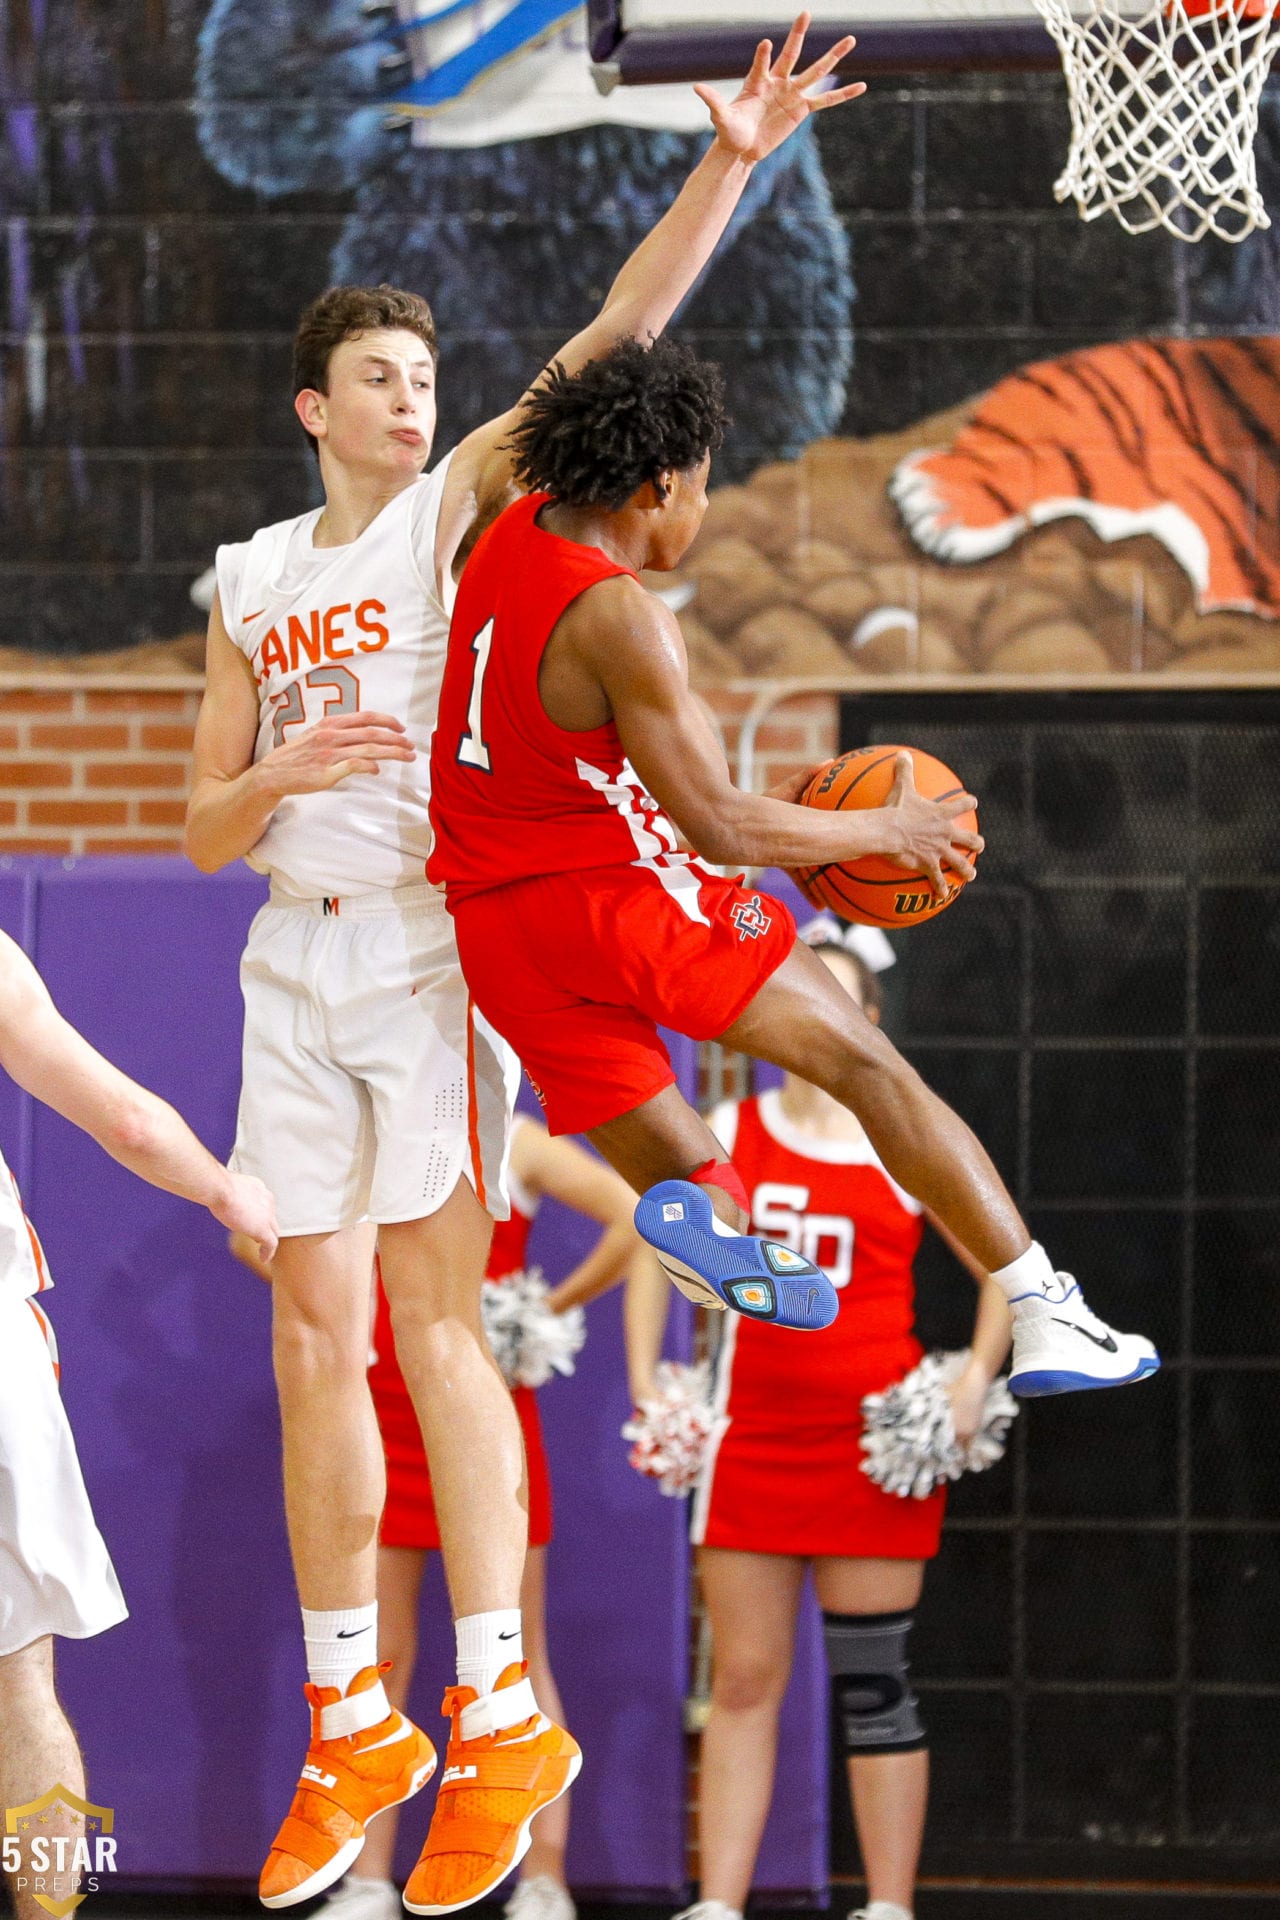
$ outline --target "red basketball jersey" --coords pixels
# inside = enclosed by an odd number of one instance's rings
[[[841,1293],[840,1313],[831,1327],[802,1339],[764,1324],[735,1317],[730,1408],[733,1417],[790,1426],[848,1420],[855,1414],[865,1377],[883,1370],[888,1348],[898,1353],[885,1379],[909,1370],[920,1350],[913,1345],[914,1294],[913,1263],[922,1235],[921,1207],[890,1180],[867,1141],[813,1139],[789,1123],[776,1091],[715,1112],[711,1127],[730,1153],[750,1196],[752,1230],[790,1246],[821,1267]]]
[[[569,604],[598,582],[630,573],[599,550],[570,542],[540,528],[536,519],[549,496],[529,495],[506,510],[481,538],[464,571],[454,610],[431,766],[433,845],[426,872],[455,899],[531,877],[638,862],[684,868],[674,830],[631,768],[613,723],[581,732],[562,731],[544,713],[538,687],[539,666],[550,635]]]

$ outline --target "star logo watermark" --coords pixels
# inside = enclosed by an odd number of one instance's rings
[[[4,1833],[0,1842],[3,1870],[11,1876],[16,1890],[28,1894],[42,1909],[59,1920],[72,1913],[99,1885],[100,1875],[117,1870],[117,1842],[114,1836],[114,1809],[92,1804],[59,1783],[38,1799],[23,1805],[4,1809]]]

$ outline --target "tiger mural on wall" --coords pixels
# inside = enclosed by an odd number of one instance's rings
[[[693,656],[707,677],[769,674],[838,676],[851,667],[877,673],[1094,676],[1124,671],[1280,672],[1280,338],[1209,339],[1147,339],[1091,347],[1017,369],[975,400],[901,432],[866,440],[822,440],[793,463],[770,463],[742,486],[714,492],[706,526],[683,568],[690,596],[679,613]]]

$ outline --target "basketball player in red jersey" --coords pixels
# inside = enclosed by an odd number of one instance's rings
[[[922,1209],[886,1176],[855,1117],[814,1086],[790,1074],[781,1088],[712,1112],[712,1130],[730,1146],[750,1198],[752,1223],[819,1261],[841,1294],[841,1316],[821,1341],[786,1342],[740,1316],[728,1316],[716,1360],[715,1425],[692,1507],[700,1582],[712,1629],[711,1709],[702,1738],[699,1807],[700,1900],[678,1920],[742,1920],[773,1792],[779,1715],[791,1670],[801,1592],[812,1567],[868,1890],[868,1904],[849,1920],[910,1920],[928,1794],[929,1754],[908,1671],[908,1641],[927,1563],[938,1552],[947,1493],[899,1499],[862,1472],[862,1400],[906,1376],[923,1356],[913,1332],[913,1261],[922,1236]],[[980,1426],[985,1396],[1008,1351],[1010,1318],[998,1287],[956,1248],[980,1287],[969,1361],[949,1392],[957,1435],[967,1440]],[[825,915],[801,935],[871,1020],[878,1023],[881,996],[875,974]],[[665,1312],[659,1307],[633,1345],[632,1371],[644,1396],[654,1376]]]
[[[188,854],[206,872],[245,857],[273,882],[242,959],[246,1042],[235,1165],[266,1179],[280,1199],[281,1246],[273,1266],[273,1353],[281,1410],[286,1511],[306,1649],[311,1732],[295,1794],[259,1877],[263,1904],[283,1910],[325,1892],[359,1856],[370,1820],[422,1790],[436,1765],[431,1741],[387,1701],[377,1644],[376,1539],[384,1472],[365,1372],[368,1282],[376,1234],[402,1362],[430,1455],[458,1648],[458,1685],[446,1694],[450,1743],[426,1844],[404,1895],[410,1912],[448,1913],[486,1897],[523,1857],[533,1816],[565,1791],[581,1759],[572,1737],[541,1713],[523,1667],[519,1597],[527,1534],[519,1422],[483,1340],[478,1298],[493,1218],[506,1216],[500,1169],[508,1111],[505,1049],[470,1004],[444,902],[422,879],[429,843],[427,766],[460,552],[514,494],[508,413],[479,427],[426,474],[436,427],[437,338],[427,302],[404,289],[331,288],[302,315],[294,350],[294,409],[317,457],[325,504],[219,550],[186,838]],[[760,163],[810,116],[864,91],[861,85],[817,92],[854,45],[850,37],[804,68],[802,14],[775,60],[766,41],[733,101],[700,86],[715,131],[683,190],[622,268],[594,318],[563,348],[567,365],[581,365],[619,340],[659,334],[697,281]]]
[[[624,343],[572,375],[560,368],[527,398],[513,438],[518,476],[531,491],[481,537],[463,578],[454,613],[432,759],[434,847],[427,873],[446,888],[464,971],[478,1007],[521,1057],[542,1098],[552,1132],[583,1132],[638,1192],[637,1224],[678,1284],[705,1302],[796,1327],[830,1318],[819,1268],[787,1248],[747,1237],[746,1192],[711,1130],[679,1093],[656,1026],[723,1043],[809,1079],[856,1114],[890,1178],[930,1209],[1000,1285],[1014,1312],[1013,1390],[1037,1394],[1122,1384],[1155,1371],[1160,1362],[1145,1338],[1114,1333],[1087,1310],[1072,1277],[1055,1273],[974,1134],[922,1081],[809,950],[796,944],[794,923],[783,905],[713,873],[677,837],[712,862],[746,866],[821,864],[876,853],[925,872],[942,892],[944,865],[969,880],[981,840],[951,823],[974,799],[927,802],[913,791],[906,755],[888,806],[852,815],[795,806],[808,775],[765,797],[738,792],[710,726],[689,691],[686,654],[674,615],[638,583],[638,571],[676,566],[703,520],[710,457],[724,423],[719,371],[668,340]]]
[[[590,1252],[547,1296],[547,1305],[556,1313],[589,1303],[622,1280],[666,1291],[656,1260],[633,1226],[635,1195],[618,1176],[570,1139],[554,1139],[528,1114],[515,1115],[508,1167],[511,1216],[495,1228],[486,1275],[499,1283],[526,1269],[529,1234],[544,1199],[551,1199],[599,1222],[604,1230]],[[397,1361],[389,1305],[379,1286],[369,1379],[387,1462],[387,1498],[380,1530],[378,1593],[384,1653],[393,1663],[386,1689],[395,1706],[405,1709],[416,1663],[418,1610],[427,1552],[441,1547],[428,1466],[413,1405]],[[536,1699],[554,1720],[564,1717],[549,1657],[546,1629],[547,1549],[552,1537],[552,1491],[536,1391],[526,1385],[511,1389],[524,1435],[529,1501],[529,1548],[521,1591],[524,1645]],[[508,1920],[574,1920],[575,1908],[564,1876],[570,1805],[566,1795],[536,1816],[515,1892],[505,1907]],[[324,1909],[348,1920],[393,1920],[403,1909],[391,1879],[398,1817],[393,1810],[376,1824],[355,1869]]]

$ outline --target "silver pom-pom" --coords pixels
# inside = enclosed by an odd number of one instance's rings
[[[575,1372],[574,1357],[586,1341],[585,1317],[581,1306],[557,1314],[547,1304],[548,1291],[540,1270],[534,1269],[483,1283],[481,1301],[482,1320],[493,1355],[508,1386],[540,1387],[555,1373],[567,1376]]]
[[[903,1498],[926,1499],[942,1481],[958,1479],[962,1473],[984,1471],[1003,1457],[1009,1425],[1019,1409],[1003,1377],[997,1378],[987,1390],[981,1423],[967,1444],[957,1441],[947,1389],[960,1376],[971,1358],[968,1352],[931,1354],[900,1381],[863,1399],[862,1470],[887,1491]]]
[[[621,1429],[623,1438],[632,1442],[628,1463],[640,1473],[657,1481],[662,1493],[676,1498],[688,1493],[696,1483],[704,1461],[713,1424],[709,1367],[705,1362],[694,1365],[664,1361],[656,1369],[657,1396],[643,1401]]]

